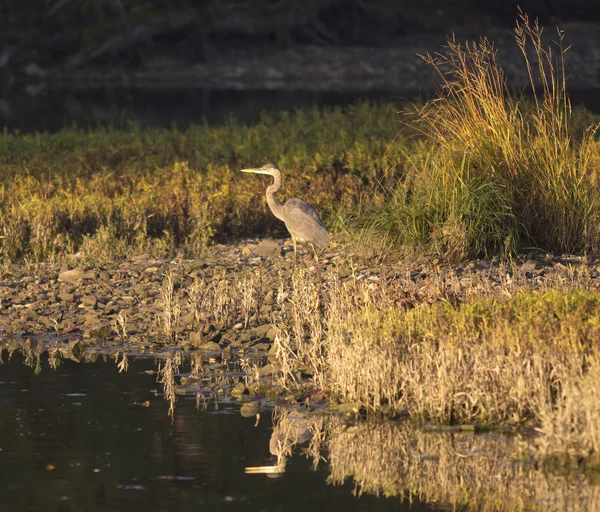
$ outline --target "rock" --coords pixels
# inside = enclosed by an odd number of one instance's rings
[[[208,336],[208,335],[213,333],[219,330],[212,324],[206,324],[208,325],[204,325],[201,330],[201,334],[204,336]]]
[[[88,333],[91,337],[104,339],[110,337],[112,332],[110,325],[106,324],[101,325],[89,330]]]
[[[244,256],[248,256],[254,253],[256,246],[257,245],[249,244],[242,248],[242,255]]]
[[[199,332],[193,331],[195,332],[190,332],[189,336],[189,340],[192,345],[196,348],[198,348],[204,344],[205,343],[202,336],[200,332]]]
[[[214,352],[218,352],[218,353],[222,352],[222,349],[217,343],[213,342],[207,342],[199,347],[200,350]]]
[[[271,363],[277,362],[277,357],[276,357],[278,349],[278,346],[274,343],[269,350],[267,360]]]
[[[268,364],[260,368],[259,372],[258,372],[261,377],[270,376],[273,374],[274,370],[274,366],[272,364]]]
[[[191,271],[198,270],[200,270],[207,267],[206,263],[203,259],[199,258],[191,261],[189,267]]]
[[[66,302],[71,302],[74,300],[75,296],[74,294],[70,293],[61,293],[57,296],[59,297],[61,301]]]
[[[525,272],[532,272],[536,270],[540,267],[540,263],[536,260],[527,260],[521,267],[521,270]]]
[[[246,391],[246,385],[242,382],[238,382],[233,388],[231,391],[231,395],[234,396],[239,396],[243,395]]]
[[[258,338],[268,337],[267,333],[271,331],[273,327],[269,324],[265,324],[257,327],[251,330],[251,333],[255,335]]]
[[[345,416],[353,416],[353,417],[358,415],[360,410],[360,403],[344,403],[336,406],[335,409],[336,411]]]
[[[240,414],[244,417],[253,417],[257,415],[260,409],[260,406],[258,402],[251,402],[243,404],[240,410]]]
[[[248,343],[254,339],[256,339],[256,337],[249,332],[246,331],[241,333],[237,341],[241,342],[242,343]]]
[[[110,277],[109,273],[105,271],[101,271],[99,274],[99,280],[107,282],[110,281]]]
[[[266,257],[271,257],[281,255],[281,248],[277,241],[270,239],[264,239],[255,247],[253,252],[259,256]]]
[[[98,323],[100,320],[98,314],[91,312],[87,313],[84,317],[84,323],[89,325]]]
[[[88,306],[95,307],[97,304],[98,300],[96,296],[92,295],[86,295],[81,298],[81,303]]]
[[[252,349],[257,352],[263,352],[266,354],[270,349],[272,344],[267,342],[260,342],[252,345]],[[268,338],[263,338],[260,340],[264,340],[268,341]]]
[[[76,282],[84,278],[85,273],[82,269],[78,268],[77,269],[69,270],[63,272],[59,274],[58,280],[62,282],[66,282],[71,283]]]
[[[220,331],[216,331],[209,339],[209,342],[215,343],[215,344],[219,343],[222,337],[222,333]]]

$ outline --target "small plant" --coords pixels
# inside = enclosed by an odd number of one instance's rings
[[[62,314],[62,313],[55,317],[50,317],[50,322],[51,320],[56,335],[59,335],[61,330]]]
[[[127,334],[127,315],[121,311],[116,318],[116,328],[119,339],[124,344],[127,340],[128,335]]]
[[[176,400],[176,391],[175,374],[179,373],[179,368],[181,364],[181,355],[178,351],[176,354],[165,359],[159,366],[157,382],[163,385],[163,393],[165,398],[169,403],[169,414],[173,419]]]
[[[169,272],[166,276],[160,294],[162,306],[162,310],[159,314],[159,320],[162,325],[162,329],[168,341],[174,344],[177,340],[177,336],[179,331],[179,324],[181,312],[178,295],[175,290],[175,285],[173,275]]]
[[[120,353],[118,351],[116,355],[115,356],[115,362],[118,361],[119,355],[121,355],[121,360],[122,361],[118,362],[117,367],[119,371],[119,373],[126,372],[128,369],[128,360],[127,355],[125,351],[124,351]]]

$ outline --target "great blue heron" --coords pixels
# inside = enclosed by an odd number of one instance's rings
[[[297,261],[297,242],[306,242],[311,243],[317,264],[318,271],[318,259],[314,244],[324,247],[329,247],[329,236],[317,212],[311,205],[304,201],[296,198],[290,198],[283,205],[276,199],[275,194],[281,188],[281,173],[273,164],[266,164],[259,168],[242,169],[243,172],[271,175],[275,181],[267,187],[266,192],[267,203],[275,217],[283,221],[291,235],[294,249],[294,265]]]

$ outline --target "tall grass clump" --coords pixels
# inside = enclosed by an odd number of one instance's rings
[[[294,371],[306,367],[315,385],[328,390],[335,401],[357,403],[376,413],[403,413],[418,421],[448,424],[473,423],[490,426],[509,425],[513,427],[532,426],[539,429],[540,437],[535,456],[598,460],[600,440],[597,382],[600,369],[600,291],[564,284],[538,289],[508,284],[495,293],[482,290],[457,302],[450,296],[438,295],[437,300],[415,303],[408,288],[403,283],[385,283],[374,287],[363,280],[333,278],[323,296],[323,325],[306,322],[300,332],[289,326],[279,326],[278,343],[290,348],[277,354],[289,385],[296,385]],[[309,357],[316,346],[319,350],[319,362]],[[305,312],[304,317],[310,316],[310,306],[297,303]],[[298,280],[292,287],[303,289],[304,285]]]
[[[515,30],[515,39],[522,53],[529,78],[532,98],[510,92],[502,69],[496,59],[496,49],[487,39],[461,44],[450,38],[445,52],[424,56],[441,80],[440,93],[436,98],[416,108],[415,117],[410,124],[424,135],[429,151],[417,151],[398,190],[392,193],[392,201],[374,216],[373,226],[379,231],[394,227],[400,242],[418,246],[429,245],[437,253],[465,255],[515,249],[520,245],[536,245],[555,252],[580,252],[597,250],[599,242],[598,152],[594,139],[597,125],[578,135],[566,87],[565,52],[562,32],[558,33],[557,51],[543,46],[541,27],[521,14]]]

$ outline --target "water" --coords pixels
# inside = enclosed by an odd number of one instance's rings
[[[403,511],[458,510],[539,511],[600,510],[600,486],[596,473],[554,471],[526,458],[524,446],[532,438],[511,436],[497,432],[477,433],[455,429],[422,429],[405,420],[374,420],[349,423],[338,416],[279,406],[273,409],[263,408],[259,418],[240,416],[240,403],[229,397],[203,405],[190,396],[179,395],[172,419],[158,379],[156,360],[129,358],[129,370],[120,374],[115,359],[124,360],[114,349],[109,357],[98,356],[96,349],[85,353],[82,364],[65,359],[53,370],[46,353],[38,360],[35,348],[27,348],[8,359],[6,350],[0,368],[0,502],[2,509],[22,511],[229,510],[257,511],[334,510]],[[158,356],[164,365],[178,356],[168,351]],[[219,373],[220,385],[240,377]],[[279,470],[278,475],[264,475],[266,467]],[[184,361],[174,383],[186,373]],[[248,468],[261,469],[259,474],[247,474]]]
[[[172,90],[108,89],[97,91],[60,91],[44,90],[34,96],[29,95],[20,88],[19,93],[0,100],[0,128],[23,133],[41,131],[53,132],[74,125],[85,128],[110,125],[119,128],[127,128],[132,122],[141,127],[169,127],[176,125],[183,130],[191,124],[200,124],[205,120],[211,123],[222,123],[232,117],[242,122],[253,122],[258,120],[262,111],[272,111],[289,110],[302,107],[348,105],[364,99],[402,102],[403,98],[417,99],[417,93],[401,97],[393,91],[351,92],[334,92],[269,90],[240,91],[200,89]]]
[[[207,121],[211,123],[221,123],[232,117],[242,122],[254,122],[258,120],[262,111],[292,110],[301,107],[350,105],[362,100],[390,101],[401,105],[407,101],[417,101],[431,97],[431,90],[416,91],[400,94],[392,90],[377,90],[366,92],[259,90],[244,91],[198,88],[179,90],[110,89],[87,91],[42,90],[32,96],[22,88],[16,87],[0,100],[0,127],[10,131],[31,132],[54,132],[73,125],[84,128],[92,128],[109,125],[119,128],[128,128],[132,122],[141,127],[170,127],[176,124],[180,129]],[[583,105],[595,113],[600,113],[600,95],[597,90],[574,90],[570,94],[574,106]]]
[[[144,373],[157,368],[153,360],[130,361],[128,372],[119,373],[114,362],[77,363],[66,360],[54,371],[43,361],[40,374],[23,364],[23,357],[16,353],[9,362],[4,352],[4,363],[0,368],[0,504],[14,511],[126,511],[242,510],[246,511],[297,510],[409,510],[399,498],[379,498],[366,494],[359,498],[352,495],[353,483],[349,480],[342,486],[326,485],[326,467],[313,471],[306,457],[295,454],[288,460],[285,473],[277,479],[258,474],[245,474],[246,466],[272,465],[275,459],[269,452],[269,443],[273,430],[270,412],[263,411],[257,427],[255,418],[242,418],[237,404],[209,405],[207,409],[198,408],[195,399],[179,397],[172,422],[155,374]],[[411,511],[434,510],[413,501]]]

